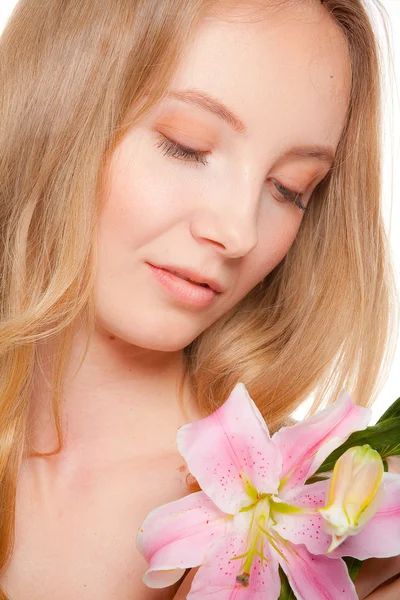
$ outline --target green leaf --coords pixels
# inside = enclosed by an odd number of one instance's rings
[[[280,565],[279,566],[279,573],[281,581],[281,591],[278,600],[296,600],[296,597],[290,585],[286,575],[282,569]]]
[[[390,418],[399,417],[400,417],[400,396],[386,411],[380,418],[377,422],[378,423],[379,423],[386,420]]]
[[[312,477],[308,479],[308,480],[304,483],[308,485],[309,484],[315,483],[319,481],[322,481],[327,479],[327,477],[312,476]]]
[[[396,455],[400,455],[400,416],[387,419],[367,428],[364,430],[353,432],[345,442],[331,453],[314,473],[312,477],[305,482],[307,485],[319,473],[328,471],[332,471],[336,462],[345,451],[352,447],[361,445],[368,444],[380,454],[383,460],[389,456]],[[387,472],[387,465],[384,460],[385,469]]]
[[[345,557],[342,557],[346,564],[348,569],[349,575],[353,582],[354,582],[362,566],[364,561],[357,559],[353,557],[343,556]]]

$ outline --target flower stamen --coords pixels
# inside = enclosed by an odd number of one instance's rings
[[[236,578],[236,582],[245,587],[249,586],[251,568],[255,557],[258,556],[261,562],[261,566],[264,566],[264,560],[267,564],[270,561],[264,555],[264,532],[269,535],[264,527],[263,527],[269,516],[269,500],[264,494],[255,505],[250,524],[248,538],[248,548],[246,552],[240,556],[234,557],[234,559],[246,557],[242,570]]]
[[[248,573],[245,573],[241,574],[236,577],[236,581],[242,585],[244,587],[248,587],[249,585],[250,574]]]

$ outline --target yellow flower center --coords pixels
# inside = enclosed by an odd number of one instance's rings
[[[270,543],[283,559],[286,560],[284,556],[277,546],[275,541],[278,536],[281,542],[291,551],[290,544],[277,533],[269,528],[269,522],[276,524],[273,514],[277,512],[291,513],[296,512],[304,512],[304,510],[294,506],[284,503],[277,497],[272,494],[259,494],[248,481],[245,483],[247,492],[254,502],[248,506],[243,508],[238,512],[252,511],[251,521],[249,528],[246,551],[241,555],[233,557],[231,560],[246,559],[239,574],[237,575],[236,580],[239,584],[245,587],[249,586],[251,567],[256,556],[260,557],[261,565],[269,561],[264,555],[264,542]]]

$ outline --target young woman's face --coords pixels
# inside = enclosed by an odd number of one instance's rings
[[[204,20],[182,57],[168,97],[156,106],[122,141],[109,164],[109,190],[99,223],[99,260],[96,284],[97,321],[101,328],[130,343],[144,348],[171,351],[182,349],[245,296],[282,260],[292,244],[304,217],[303,211],[285,189],[303,194],[301,201],[306,207],[314,189],[329,171],[345,120],[350,88],[350,65],[344,37],[320,4],[295,6],[290,3],[266,14],[258,23],[242,11],[242,22],[210,17]],[[188,268],[217,281],[223,289],[206,305],[197,305],[177,296],[161,282],[151,265],[179,269]],[[187,282],[178,279],[179,288],[189,290]],[[206,94],[216,100],[203,99]],[[190,150],[179,150],[178,144]],[[189,288],[198,292],[202,287]]]

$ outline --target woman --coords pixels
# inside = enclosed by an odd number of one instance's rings
[[[346,387],[355,402],[369,407],[377,397],[382,366],[389,362],[390,316],[393,312],[393,282],[381,212],[379,67],[376,40],[361,0],[297,0],[232,3],[203,0],[63,0],[20,0],[2,35],[0,52],[2,89],[0,240],[1,244],[1,444],[0,543],[2,599],[171,599],[178,589],[148,590],[140,580],[147,566],[135,546],[136,530],[150,509],[190,493],[188,474],[175,442],[177,427],[210,413],[226,399],[237,380],[243,381],[274,433],[310,393],[316,395],[312,413]],[[391,567],[386,580],[399,571],[387,558],[378,564]],[[365,594],[381,583],[377,575]]]

